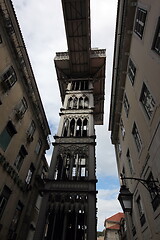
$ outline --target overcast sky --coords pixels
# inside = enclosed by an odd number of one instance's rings
[[[59,120],[59,110],[61,106],[61,102],[55,69],[53,60],[56,52],[67,51],[67,46],[64,26],[64,22],[62,13],[61,0],[12,0],[28,52],[42,100],[52,133],[51,140],[53,142],[53,136],[57,132]],[[97,142],[96,152],[97,166],[97,174],[98,182],[97,186],[98,192],[98,230],[103,230],[104,226],[104,220],[121,210],[117,197],[119,190],[119,182],[117,176],[117,169],[114,150],[110,140],[110,132],[108,132],[108,125],[110,102],[111,80],[112,69],[115,26],[117,6],[117,0],[90,0],[91,4],[91,47],[105,48],[107,56],[106,67],[105,107],[104,122],[104,126],[96,126]],[[52,149],[47,154],[48,162],[51,159]]]

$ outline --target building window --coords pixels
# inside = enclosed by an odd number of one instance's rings
[[[6,90],[8,90],[14,85],[17,80],[16,74],[13,67],[12,66],[8,68],[6,72],[2,75],[1,80],[2,87]]]
[[[35,172],[35,168],[32,162],[29,169],[25,180],[26,184],[30,184],[33,176],[34,170]]]
[[[19,201],[17,205],[16,209],[14,213],[14,216],[13,216],[11,224],[9,230],[8,239],[16,239],[16,230],[21,216],[23,208],[23,204]]]
[[[22,119],[28,107],[28,105],[26,99],[23,97],[19,103],[16,108],[16,115],[18,119]]]
[[[3,189],[0,195],[0,219],[2,216],[4,211],[7,204],[9,198],[11,194],[11,190],[5,185],[3,188]]]
[[[141,8],[137,8],[137,12],[135,22],[135,26],[134,30],[137,35],[142,39],[144,30],[145,24],[146,19],[147,11]]]
[[[160,55],[160,17],[159,17],[157,26],[155,34],[153,43],[152,48],[154,51]]]
[[[24,145],[22,145],[18,154],[14,163],[14,165],[17,169],[19,171],[23,163],[25,157],[28,153],[25,148]]]
[[[125,130],[124,125],[122,119],[120,121],[120,125],[121,133],[124,140],[125,133]]]
[[[142,148],[142,143],[139,132],[138,131],[136,124],[134,123],[132,131],[132,134],[134,138],[135,142],[138,152],[140,152]]]
[[[152,173],[151,172],[147,180],[147,184],[150,194],[152,200],[152,204],[154,211],[155,211],[160,204],[160,194],[156,183],[154,178],[153,177]]]
[[[129,149],[128,148],[126,156],[127,158],[130,171],[131,174],[133,174],[133,168],[132,159],[131,158]]]
[[[42,146],[42,142],[41,139],[39,139],[36,146],[35,151],[36,154],[38,155],[40,152]]]
[[[139,196],[137,200],[137,204],[140,217],[141,226],[143,226],[146,221],[143,208],[140,196]]]
[[[27,140],[28,142],[32,142],[33,141],[33,137],[36,127],[36,126],[33,120],[32,121],[27,131]]]
[[[151,119],[152,116],[155,108],[155,102],[153,98],[146,85],[143,83],[142,89],[140,97],[140,102],[141,102],[144,109],[149,119]]]
[[[126,114],[127,118],[128,116],[130,107],[127,96],[126,95],[125,93],[124,98],[124,102],[123,100],[124,107]]]
[[[18,133],[17,132],[14,126],[11,121],[9,121],[6,126],[4,130],[1,132],[0,137],[0,146],[3,150],[4,151],[6,150],[14,134]]]
[[[134,85],[134,83],[136,72],[136,68],[132,60],[130,59],[129,58],[128,71],[128,75],[132,85]]]

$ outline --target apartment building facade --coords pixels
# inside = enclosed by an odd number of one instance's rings
[[[156,240],[160,239],[160,175],[160,166],[159,162],[160,148],[160,96],[159,91],[160,83],[159,79],[160,73],[160,2],[157,0],[142,0],[138,1],[128,0],[119,0],[118,5],[115,41],[111,98],[110,118],[109,129],[111,132],[111,139],[115,147],[119,177],[122,172],[124,177],[144,179],[140,181],[133,179],[127,179],[123,180],[123,184],[125,184],[133,194],[132,213],[126,213],[127,227],[127,239],[152,239]]]
[[[45,156],[45,152],[49,147],[48,136],[50,132],[48,124],[37,87],[30,62],[27,53],[16,15],[11,1],[0,0],[0,180],[0,239],[31,239],[34,232],[38,214],[38,211],[42,197],[38,190],[44,186],[44,179],[48,171],[48,165]]]

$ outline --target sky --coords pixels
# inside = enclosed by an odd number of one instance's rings
[[[51,142],[53,142],[53,136],[57,133],[59,121],[59,110],[61,106],[61,101],[54,63],[54,59],[56,52],[60,52],[67,51],[67,45],[62,11],[61,0],[12,0],[26,46],[33,70],[45,111],[51,131]],[[107,57],[106,62],[106,71],[105,102],[104,125],[96,126],[97,143],[96,150],[97,169],[96,172],[98,180],[97,187],[98,193],[97,197],[98,201],[97,205],[98,209],[98,225],[97,230],[101,232],[104,228],[104,220],[118,212],[122,211],[117,198],[119,191],[119,181],[117,175],[117,170],[115,154],[113,145],[111,144],[110,135],[108,128],[110,104],[112,69],[116,16],[117,6],[117,0],[90,0],[91,8],[91,46],[106,49],[106,53]],[[51,148],[47,153],[47,160],[50,162],[53,149]]]

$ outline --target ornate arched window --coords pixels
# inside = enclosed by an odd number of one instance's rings
[[[68,100],[68,104],[67,107],[68,109],[72,109],[73,105],[73,100],[71,96]]]
[[[82,120],[79,118],[77,122],[76,131],[76,137],[80,137],[81,136],[82,124]]]
[[[88,120],[85,118],[83,121],[83,131],[82,136],[85,137],[87,136],[88,128]]]
[[[69,120],[67,118],[64,122],[63,131],[62,136],[67,137],[68,135],[68,134]]]
[[[75,123],[75,119],[72,119],[70,122],[70,134],[69,134],[71,137],[74,136]]]
[[[84,100],[84,108],[88,108],[89,104],[89,100],[88,97],[85,97]]]
[[[76,109],[77,109],[78,98],[76,97],[74,97],[73,100],[73,108]]]
[[[79,109],[83,109],[84,105],[84,102],[82,97],[80,97],[79,100]]]

